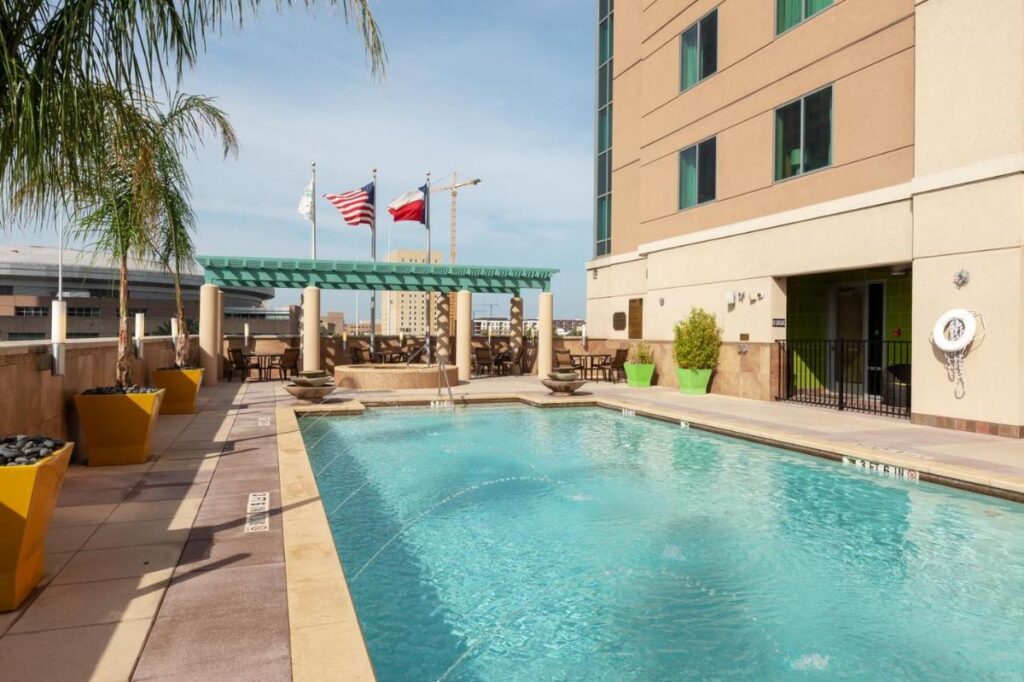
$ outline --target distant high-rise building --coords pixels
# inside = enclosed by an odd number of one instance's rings
[[[427,327],[426,292],[383,292],[381,296],[382,320],[383,333],[390,335],[406,334],[411,335],[424,335]],[[394,263],[426,263],[426,252],[419,250],[395,250],[390,253],[388,261]],[[441,262],[441,255],[434,251],[430,261],[436,264]],[[434,318],[436,306],[436,300],[431,304],[430,317]]]

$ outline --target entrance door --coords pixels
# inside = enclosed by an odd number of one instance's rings
[[[835,286],[832,291],[832,325],[835,342],[834,383],[842,381],[844,391],[850,394],[879,395],[881,387],[883,366],[884,316],[884,282]]]

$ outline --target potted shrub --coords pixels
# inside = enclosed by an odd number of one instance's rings
[[[128,330],[128,259],[162,255],[160,247],[168,241],[163,234],[189,226],[188,188],[181,155],[207,127],[220,128],[227,123],[222,114],[204,98],[177,96],[166,115],[152,101],[136,94],[105,90],[105,103],[114,112],[104,140],[109,149],[107,165],[83,199],[82,233],[93,238],[97,251],[108,253],[119,265],[119,334],[114,386],[91,388],[74,397],[85,439],[89,465],[118,465],[142,463],[149,458],[150,439],[166,389],[139,387],[132,382],[133,363]],[[233,135],[224,147],[233,148]]]
[[[703,394],[707,392],[712,372],[717,366],[720,352],[722,331],[718,326],[715,315],[694,307],[686,320],[678,323],[675,328],[674,354],[677,366],[677,376],[681,392],[685,394]]]
[[[17,609],[39,582],[43,575],[45,556],[45,539],[74,444],[41,436],[16,435],[0,439],[0,612]]]
[[[178,334],[174,340],[175,363],[173,367],[159,368],[151,372],[152,384],[166,391],[160,409],[160,414],[190,414],[196,412],[196,402],[204,371],[191,361],[188,320],[186,320],[181,283],[181,271],[194,263],[195,249],[193,238],[196,219],[190,203],[190,188],[188,178],[182,164],[181,145],[192,134],[198,135],[208,128],[221,139],[224,155],[238,152],[235,133],[225,114],[207,98],[179,95],[166,113],[158,112],[155,116],[157,122],[155,140],[159,152],[157,170],[160,180],[158,201],[163,206],[157,228],[158,250],[161,261],[165,263],[174,285]]]
[[[650,387],[655,368],[653,352],[650,346],[644,340],[631,346],[628,360],[624,365],[628,385],[634,387]]]

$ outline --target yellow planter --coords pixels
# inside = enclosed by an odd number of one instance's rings
[[[164,390],[165,394],[160,409],[160,414],[178,415],[183,414],[193,414],[196,410],[196,401],[203,376],[203,369],[160,369],[152,372],[152,379],[153,385]]]
[[[32,465],[4,467],[0,468],[0,612],[14,610],[22,603],[43,577],[45,558],[45,539],[74,444],[68,443],[54,454]]]
[[[89,466],[126,465],[144,463],[149,458],[151,437],[165,390],[149,393],[109,394],[80,394],[75,396],[75,403],[85,441]]]

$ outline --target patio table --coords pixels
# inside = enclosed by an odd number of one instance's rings
[[[268,380],[270,372],[273,368],[275,359],[279,362],[283,357],[283,353],[251,353],[244,356],[248,359],[255,359],[257,363],[260,382]]]
[[[604,353],[593,353],[591,354],[573,354],[572,358],[580,359],[583,371],[583,378],[590,380],[594,380],[594,375],[598,367],[606,363],[597,362],[602,360],[609,364],[611,360],[612,355]]]

